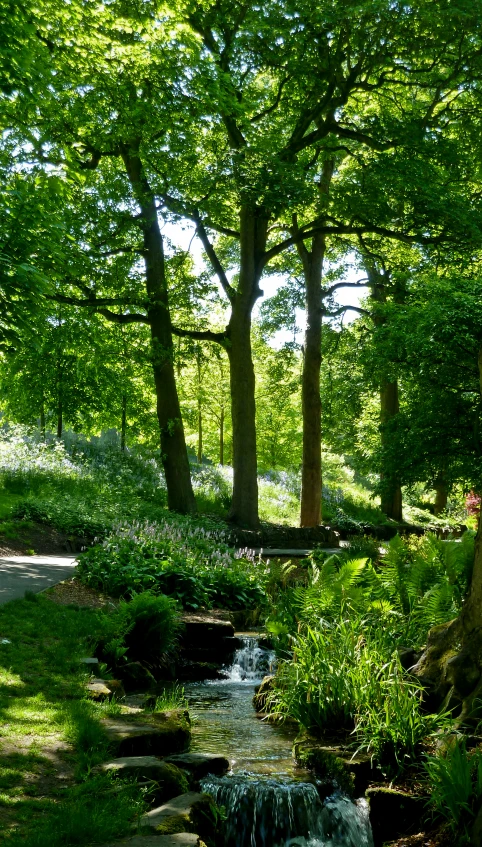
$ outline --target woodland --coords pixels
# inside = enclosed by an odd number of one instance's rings
[[[425,786],[435,843],[482,843],[482,516],[482,1],[270,0],[264,4],[241,0],[23,0],[0,0],[0,539],[8,542],[39,526],[82,541],[78,580],[165,622],[165,655],[177,645],[176,615],[201,609],[256,610],[280,659],[265,708],[280,721],[289,719],[313,734],[348,732],[391,781],[413,778]],[[331,557],[315,548],[304,564],[268,564],[232,547],[233,532],[258,533],[270,527],[337,532],[347,544]],[[117,651],[102,656],[115,672],[128,651],[128,625],[117,619]],[[88,844],[54,827],[52,820],[41,844]],[[27,604],[24,612],[42,618],[43,604]],[[102,615],[92,627],[106,641]]]

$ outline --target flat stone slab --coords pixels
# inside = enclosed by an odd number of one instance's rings
[[[230,766],[229,760],[222,755],[207,753],[194,753],[188,753],[176,754],[165,759],[166,762],[176,765],[177,767],[188,771],[192,778],[198,780],[209,774],[219,776],[223,775],[229,770]]]
[[[187,793],[176,797],[159,807],[150,811],[141,817],[140,822],[140,826],[148,826],[155,829],[162,824],[169,818],[183,818],[188,822],[191,816],[193,807],[197,804],[204,804],[208,795],[202,793],[192,792]]]
[[[115,772],[117,774],[125,776],[138,776],[156,779],[164,774],[166,768],[163,759],[155,756],[132,756],[128,757],[122,757],[103,763],[99,768],[105,771]]]
[[[189,713],[185,710],[174,710],[166,712],[156,713],[150,715],[141,714],[138,718],[130,715],[113,718],[106,718],[101,721],[107,736],[119,757],[153,755],[162,757],[186,751],[189,746],[191,735]]]
[[[205,617],[200,615],[190,614],[183,614],[184,631],[182,637],[182,643],[191,645],[198,648],[211,646],[220,644],[225,637],[232,638],[235,632],[234,627],[231,621]]]
[[[139,835],[118,841],[112,843],[108,845],[104,845],[104,847],[203,847],[204,843],[202,842],[197,834],[184,832],[167,835],[143,836]]]
[[[68,556],[37,556],[13,556],[0,558],[0,604],[14,599],[23,598],[26,591],[37,593],[51,587],[57,583],[74,576],[76,558]]]

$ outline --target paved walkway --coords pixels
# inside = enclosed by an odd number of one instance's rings
[[[25,591],[39,592],[63,580],[71,578],[74,574],[76,557],[64,556],[37,556],[16,556],[0,558],[0,604],[16,598],[23,598]]]

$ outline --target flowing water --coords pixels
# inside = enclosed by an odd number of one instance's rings
[[[373,846],[366,802],[362,799],[355,803],[341,793],[321,801],[313,776],[295,767],[291,752],[296,729],[288,726],[275,726],[259,719],[252,705],[253,689],[274,666],[274,654],[260,646],[256,636],[246,636],[223,680],[187,684],[185,688],[191,714],[194,719],[191,750],[225,755],[230,760],[231,770],[227,777],[206,777],[201,787],[226,809],[226,847],[369,847]]]

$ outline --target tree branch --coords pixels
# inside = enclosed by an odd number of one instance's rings
[[[196,230],[206,253],[226,295],[231,303],[235,301],[236,292],[229,282],[225,272],[214,248],[210,241],[203,223],[198,216],[196,223]]]
[[[323,316],[329,318],[336,317],[344,313],[349,310],[356,312],[361,315],[365,315],[371,317],[371,313],[367,310],[360,307],[351,306],[347,305],[348,306],[343,306],[336,310],[332,312],[322,309],[321,312]]]
[[[343,282],[337,283],[331,286],[323,292],[323,300],[327,297],[332,295],[336,290],[343,288],[363,288],[367,287],[368,280],[364,281],[363,280],[355,283],[351,283]]]
[[[90,308],[106,317],[110,320],[121,324],[134,323],[149,323],[148,316],[138,313],[117,314],[104,307],[107,306],[121,305],[125,307],[125,302],[111,298],[91,298],[84,300],[59,294],[47,295],[47,299],[57,302],[80,307]]]
[[[211,330],[193,330],[176,327],[171,324],[171,330],[173,334],[179,337],[188,337],[197,340],[202,340],[217,343],[224,346],[228,338],[226,330],[219,332],[215,332]]]

